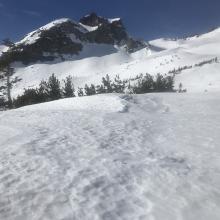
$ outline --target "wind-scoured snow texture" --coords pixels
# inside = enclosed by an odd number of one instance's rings
[[[26,107],[15,110],[0,113],[0,219],[9,220],[100,220],[173,220],[220,220],[220,166],[220,151],[219,147],[220,137],[220,98],[219,93],[208,94],[155,94],[131,96],[103,95],[91,97],[74,98]]]
[[[47,79],[53,73],[61,79],[65,78],[68,75],[72,75],[75,79],[74,83],[75,87],[84,87],[85,83],[89,84],[92,83],[96,84],[100,83],[102,77],[108,73],[112,79],[118,73],[122,79],[134,78],[136,75],[148,73],[154,75],[158,73],[165,74],[175,69],[192,66],[192,68],[183,70],[175,76],[176,88],[182,83],[184,88],[189,92],[203,92],[205,91],[212,92],[220,91],[220,72],[219,74],[220,62],[208,64],[201,66],[194,66],[197,64],[217,57],[220,61],[220,28],[208,33],[200,36],[179,40],[166,40],[162,39],[150,42],[151,46],[151,50],[147,48],[142,49],[132,54],[127,53],[124,49],[117,46],[110,45],[85,43],[83,49],[78,55],[72,56],[64,55],[65,61],[58,59],[53,62],[41,63],[40,62],[26,66],[15,64],[16,72],[14,76],[23,79],[15,85],[12,90],[12,96],[23,93],[23,88],[34,87],[39,84],[42,79]]]

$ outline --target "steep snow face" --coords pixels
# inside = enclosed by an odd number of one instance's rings
[[[0,219],[9,220],[15,219],[30,220],[58,220],[62,219],[87,220],[95,219],[100,220],[108,219],[115,220],[141,220],[145,219],[162,220],[193,220],[197,219],[206,220],[220,220],[219,200],[220,186],[220,147],[220,97],[219,92],[214,94],[153,94],[133,96],[124,96],[106,95],[90,97],[74,98],[26,107],[15,110],[0,113]]]

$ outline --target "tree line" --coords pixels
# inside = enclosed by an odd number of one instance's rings
[[[97,94],[110,93],[124,93],[139,94],[157,92],[174,92],[174,77],[170,76],[165,77],[161,74],[157,74],[154,78],[151,74],[141,74],[133,79],[125,80],[120,79],[119,75],[116,75],[114,79],[110,79],[109,74],[102,78],[102,82],[98,85],[90,84],[91,85],[86,84],[83,88],[80,86],[76,92],[75,90],[72,76],[65,77],[67,78],[63,80],[63,84],[54,74],[52,74],[47,81],[41,81],[39,85],[35,88],[31,88],[25,89],[23,94],[12,100],[12,106],[16,108],[18,107],[45,102],[56,100],[64,98],[75,97],[77,92],[77,96],[89,96]]]

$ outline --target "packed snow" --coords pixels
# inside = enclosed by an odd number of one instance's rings
[[[128,95],[102,95],[90,97],[73,98],[25,107],[0,113],[0,219],[9,220],[73,220],[162,220],[196,220],[220,220],[220,214],[220,152],[219,148],[220,136],[220,93],[186,94],[168,94]]]

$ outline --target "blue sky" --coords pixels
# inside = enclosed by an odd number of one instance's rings
[[[211,29],[211,28],[220,26],[220,0],[0,0],[0,39],[8,37],[14,40],[20,39],[27,33],[47,23],[56,18],[67,17],[77,20],[82,16],[91,12],[94,11],[105,17],[122,17],[128,31],[133,36],[147,40],[163,37],[181,37],[205,32]]]

